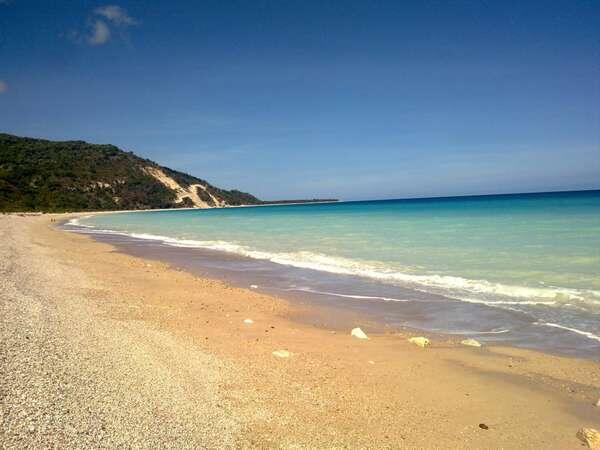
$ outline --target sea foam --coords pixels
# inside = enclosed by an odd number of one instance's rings
[[[457,300],[489,306],[532,305],[563,306],[570,301],[579,301],[579,305],[596,305],[598,301],[591,297],[600,298],[600,292],[589,290],[585,291],[558,287],[532,287],[509,285],[481,280],[466,279],[458,276],[409,274],[389,268],[382,264],[354,260],[349,258],[332,256],[308,251],[286,252],[270,252],[258,250],[227,241],[207,241],[172,237],[147,233],[128,232],[97,228],[72,220],[68,224],[78,227],[93,228],[94,233],[115,234],[141,239],[158,241],[165,245],[177,247],[196,248],[225,252],[249,258],[268,261],[278,264],[307,269],[345,275],[352,275],[401,285],[452,297]],[[407,301],[402,299],[382,298],[382,300],[397,301]],[[471,294],[480,294],[474,298]]]

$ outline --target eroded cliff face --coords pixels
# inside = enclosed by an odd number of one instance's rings
[[[230,206],[225,200],[214,195],[208,190],[206,184],[196,183],[184,186],[179,183],[173,178],[169,176],[161,169],[157,167],[148,166],[144,168],[145,172],[153,177],[175,193],[176,197],[174,201],[176,205],[180,205],[184,204],[195,207],[204,208]]]

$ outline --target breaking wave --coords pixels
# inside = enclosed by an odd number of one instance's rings
[[[405,273],[375,262],[367,262],[306,251],[288,252],[270,252],[258,250],[226,241],[207,241],[176,238],[160,235],[99,229],[81,223],[76,219],[72,219],[68,224],[80,228],[79,232],[122,235],[140,239],[157,241],[163,244],[176,247],[197,248],[219,251],[288,266],[345,275],[357,276],[405,286],[427,292],[448,296],[464,302],[481,304],[492,307],[529,306],[546,306],[553,307],[572,306],[570,302],[577,302],[578,307],[583,309],[596,308],[600,303],[600,291],[584,290],[556,287],[533,287],[510,285],[481,280],[476,280],[453,276],[432,274],[428,275]],[[405,301],[407,300],[381,297],[359,296],[326,293],[330,295],[346,296],[350,298],[377,299],[389,301]]]
[[[577,328],[568,327],[554,323],[546,322],[536,322],[533,324],[537,325],[561,329],[570,332],[581,335],[590,339],[595,340],[600,342],[600,336],[593,333],[582,330],[576,329]]]

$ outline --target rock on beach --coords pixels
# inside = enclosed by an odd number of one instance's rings
[[[462,340],[461,343],[462,345],[476,347],[481,347],[482,345],[481,343],[474,339],[469,338],[469,339]]]
[[[359,339],[369,339],[367,335],[365,334],[361,328],[357,327],[351,330],[351,336],[355,337]]]
[[[411,343],[423,348],[428,346],[430,345],[430,341],[428,338],[424,337],[413,337],[408,340]]]

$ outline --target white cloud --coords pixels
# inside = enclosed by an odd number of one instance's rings
[[[8,90],[8,86],[7,83],[1,80],[0,81],[0,94],[4,93],[5,92]]]
[[[128,15],[128,13],[124,9],[119,6],[115,5],[107,5],[95,9],[94,14],[101,16],[118,26],[128,26],[137,24],[137,21]]]
[[[93,10],[88,18],[88,29],[83,32],[74,30],[65,35],[76,43],[81,43],[85,42],[90,45],[96,46],[105,44],[111,40],[114,36],[127,40],[126,29],[139,23],[136,19],[132,18],[125,9],[117,5],[104,5]],[[2,2],[7,0],[0,0]]]
[[[88,41],[91,45],[100,45],[106,43],[110,38],[111,33],[108,27],[104,22],[100,20],[96,20],[93,26],[93,30],[91,35],[89,36]]]

